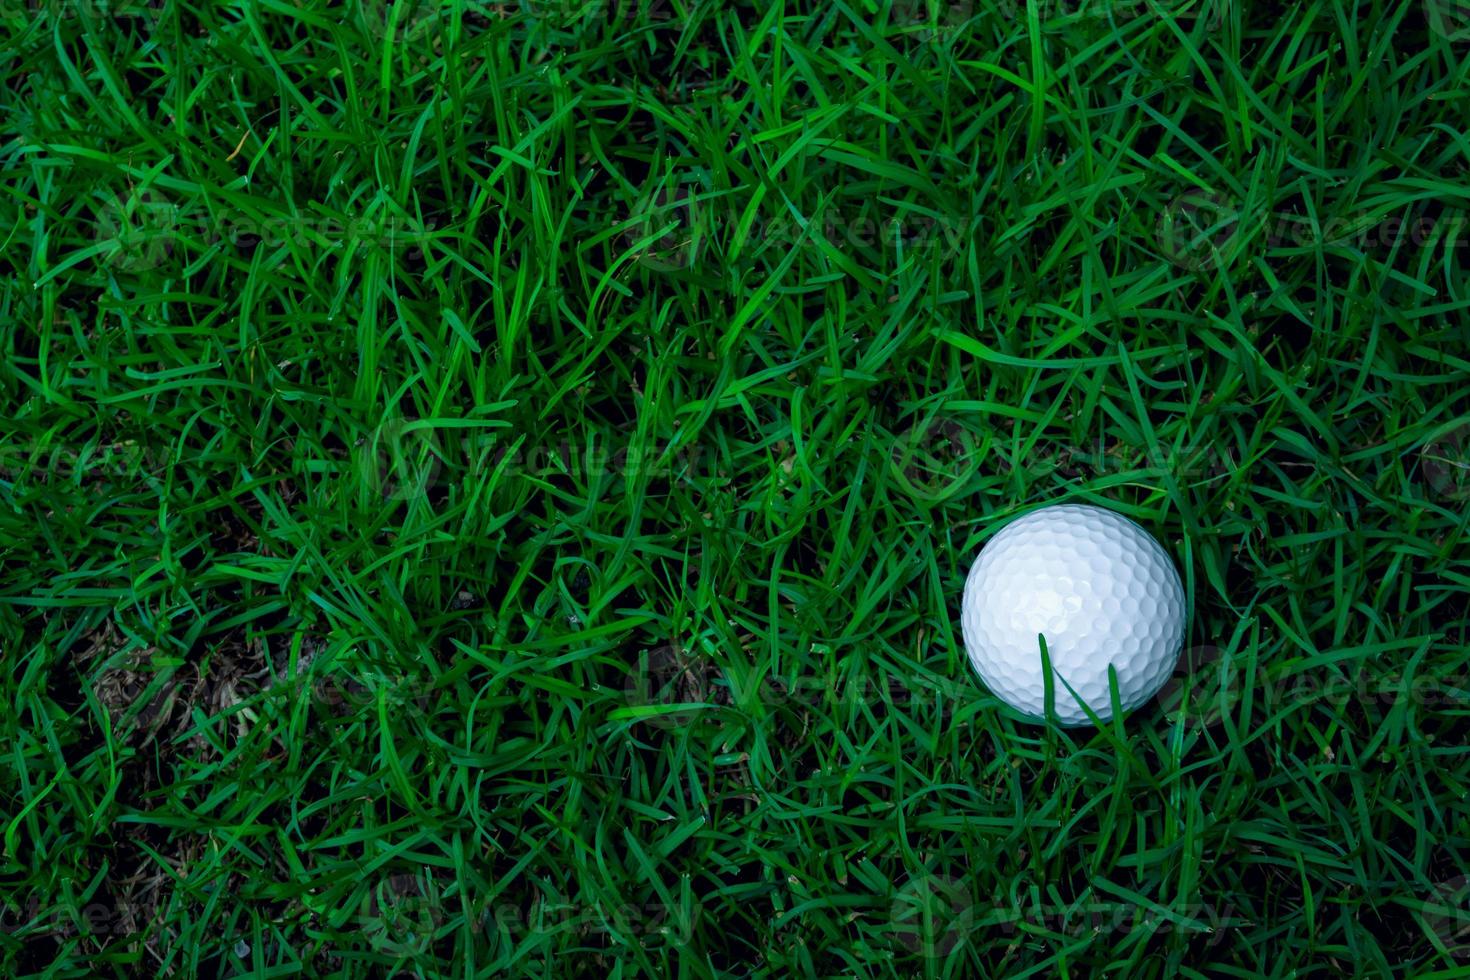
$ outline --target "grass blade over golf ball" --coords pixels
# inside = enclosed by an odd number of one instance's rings
[[[1053,709],[1060,724],[1073,726],[1091,723],[1078,698],[1104,722],[1112,717],[1108,667],[1116,671],[1120,707],[1126,712],[1148,701],[1169,678],[1179,658],[1185,631],[1185,595],[1177,569],[1161,545],[1135,522],[1102,507],[1069,503],[1043,507],[1011,521],[985,545],[967,577],[962,600],[962,629],[969,660],[989,690],[1029,720],[1042,721],[1046,716],[1046,688],[1037,634],[1043,635],[1053,672]]]

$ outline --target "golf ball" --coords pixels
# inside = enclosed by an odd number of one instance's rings
[[[1177,664],[1185,633],[1184,591],[1178,572],[1162,546],[1135,522],[1104,508],[1076,503],[1042,507],[1008,523],[984,546],[967,577],[962,600],[962,629],[968,656],[979,677],[995,695],[1032,721],[1045,719],[1045,690],[1038,634],[1044,637],[1053,672],[1053,706],[1058,721],[1067,726],[1089,724],[1078,699],[1105,721],[1112,717],[1108,667],[1116,670],[1120,707],[1126,711],[1141,705],[1160,690]]]

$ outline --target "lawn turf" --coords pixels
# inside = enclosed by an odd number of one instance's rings
[[[796,4],[366,3],[29,0],[0,10],[0,398],[0,691],[0,974],[98,975],[740,976],[1256,975],[1461,973],[1470,966],[1467,502],[1470,498],[1469,12],[1449,0],[1404,4]],[[956,610],[968,563],[1005,519],[1062,497],[1112,505],[1157,535],[1181,567],[1191,615],[1184,666],[1161,698],[1103,730],[1018,724],[971,673]]]

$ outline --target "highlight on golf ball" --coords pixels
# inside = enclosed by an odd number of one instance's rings
[[[1177,665],[1185,634],[1185,597],[1180,575],[1163,547],[1137,523],[1103,507],[1072,503],[1046,506],[1011,521],[984,546],[968,574],[962,598],[962,630],[969,661],[991,692],[1031,721],[1046,719],[1045,682],[1038,636],[1044,637],[1053,673],[1053,709],[1057,720],[1068,727],[1090,723],[1078,699],[1104,722],[1112,718],[1108,666],[1116,670],[1120,708],[1128,712],[1158,693]]]

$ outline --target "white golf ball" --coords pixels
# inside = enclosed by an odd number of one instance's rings
[[[962,600],[962,630],[969,659],[986,686],[998,697],[1032,721],[1045,719],[1045,691],[1038,634],[1044,637],[1054,676],[1053,702],[1056,719],[1068,726],[1090,723],[1078,702],[1079,697],[1104,722],[1112,717],[1108,666],[1116,668],[1120,708],[1131,711],[1158,692],[1177,664],[1185,633],[1185,598],[1179,574],[1163,547],[1136,523],[1110,510],[1090,505],[1060,504],[1037,509],[1009,523],[985,545],[967,577]]]

